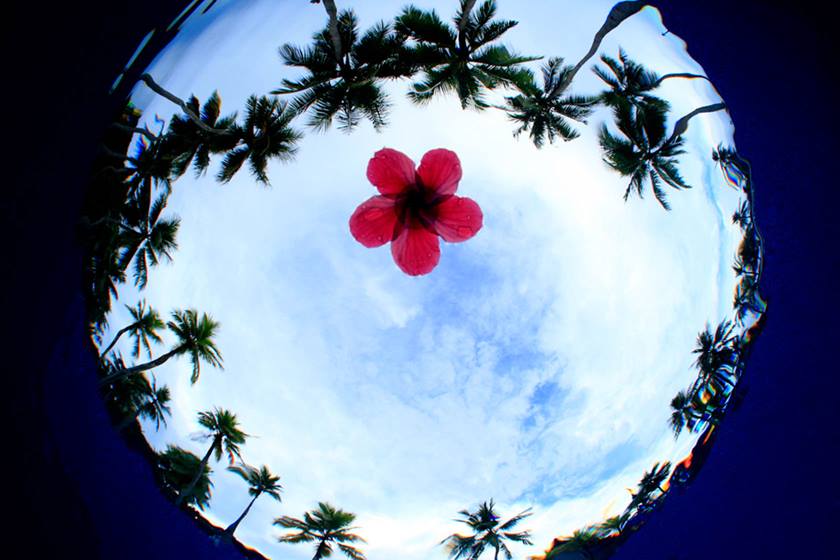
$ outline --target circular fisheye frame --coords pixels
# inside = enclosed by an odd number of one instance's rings
[[[758,293],[763,246],[754,221],[749,164],[736,152],[730,115],[712,80],[665,25],[668,16],[641,2],[460,0],[288,2],[194,1],[168,27],[148,36],[114,87],[128,98],[106,133],[82,224],[87,251],[86,287],[91,332],[101,355],[100,386],[118,430],[140,432],[156,455],[163,488],[183,508],[197,508],[223,538],[234,539],[270,557],[308,559],[336,555],[369,560],[490,557],[605,558],[633,533],[675,485],[689,482],[735,397],[751,339],[760,328],[765,305]]]

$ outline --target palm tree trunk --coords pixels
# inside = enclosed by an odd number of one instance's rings
[[[462,7],[461,19],[459,23],[458,35],[459,45],[462,50],[466,50],[467,47],[465,34],[467,25],[468,24],[471,12],[477,0],[464,0]]]
[[[499,548],[498,544],[495,548],[494,560],[498,560]]]
[[[158,139],[158,137],[145,128],[133,127],[117,122],[113,122],[111,126],[125,131],[140,134],[142,135],[151,141],[154,141]]]
[[[223,130],[219,130],[211,127],[204,123],[183,100],[162,87],[154,80],[150,74],[146,73],[140,76],[139,80],[145,83],[151,90],[175,104],[200,128],[206,132],[222,135],[229,133]]]
[[[260,494],[258,492],[253,498],[248,505],[244,511],[239,517],[238,519],[225,529],[224,533],[231,536],[233,535],[236,529],[241,522],[246,516],[249,512],[252,506]]]
[[[183,490],[179,492],[178,498],[176,500],[176,506],[180,506],[186,497],[190,495],[203,474],[212,453],[217,444],[218,435],[216,437],[208,450],[203,457],[195,475],[188,485]]]
[[[322,538],[317,547],[315,555],[313,556],[313,560],[320,560],[323,558],[322,549],[324,547],[326,540],[326,538]]]
[[[719,103],[701,107],[695,110],[678,120],[674,127],[674,130],[671,136],[665,144],[669,144],[686,132],[690,120],[695,116],[704,113],[709,113],[727,109],[725,103]]]
[[[120,370],[100,380],[99,385],[101,386],[109,384],[131,375],[152,369],[161,365],[169,359],[183,351],[185,347],[179,346],[157,358],[143,364]]]
[[[703,75],[688,73],[670,73],[664,75],[658,79],[655,83],[654,88],[659,87],[664,80],[672,78],[699,79],[704,79],[710,82],[709,78],[707,76]]]
[[[100,355],[100,359],[104,359],[107,354],[113,347],[124,333],[130,330],[139,325],[139,321],[130,324],[127,326],[119,330],[114,338],[111,342]]]
[[[639,12],[642,8],[646,6],[646,2],[640,1],[623,1],[617,3],[610,11],[604,23],[594,37],[593,42],[589,50],[586,54],[575,66],[569,74],[563,84],[563,90],[573,81],[575,75],[598,50],[602,41],[607,34],[620,25],[623,21]]]
[[[338,18],[337,9],[334,0],[323,0],[323,4],[329,18],[328,26],[330,38],[333,44],[337,62],[343,66],[343,56],[344,56],[338,23]],[[313,2],[317,2],[320,0],[313,0]]]

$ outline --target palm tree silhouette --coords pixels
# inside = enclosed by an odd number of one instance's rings
[[[202,465],[198,456],[177,446],[169,445],[165,451],[159,455],[159,471],[165,487],[178,494],[179,503],[185,503],[189,505],[195,505],[202,510],[208,505],[211,495],[211,489],[213,485],[210,479],[211,470],[208,464]],[[196,472],[200,473],[197,482],[193,483],[189,496],[182,491],[190,480],[194,479]]]
[[[732,223],[739,226],[743,230],[749,230],[751,227],[751,215],[748,201],[744,199],[740,204],[737,210],[732,214]]]
[[[220,325],[205,313],[199,318],[198,312],[192,309],[182,311],[178,310],[172,313],[172,319],[167,324],[168,329],[176,336],[177,342],[173,348],[157,358],[146,363],[118,370],[100,380],[100,385],[109,384],[128,376],[160,366],[174,356],[188,355],[193,367],[191,378],[191,383],[195,383],[198,379],[200,374],[200,365],[202,361],[206,362],[210,365],[222,369],[222,357],[213,340]]]
[[[125,306],[131,315],[133,321],[118,331],[108,346],[102,352],[99,358],[105,358],[124,333],[128,333],[134,340],[133,356],[138,359],[142,345],[150,359],[152,354],[150,341],[161,344],[162,340],[157,331],[162,330],[165,326],[157,311],[150,306],[147,309],[145,300],[140,300],[135,307]]]
[[[702,403],[698,398],[695,390],[687,390],[679,391],[672,400],[670,404],[672,412],[669,420],[669,424],[674,432],[675,438],[679,436],[681,432],[684,428],[693,429],[696,422],[703,417],[702,408]]]
[[[626,201],[632,191],[643,197],[644,185],[649,182],[657,200],[666,210],[670,209],[662,184],[678,189],[691,188],[680,175],[677,165],[677,156],[683,154],[683,136],[691,119],[699,114],[726,109],[723,103],[713,104],[696,109],[678,120],[671,135],[666,137],[666,112],[661,106],[647,105],[644,111],[636,111],[633,105],[625,100],[618,99],[614,112],[616,125],[621,135],[612,135],[605,123],[600,130],[599,139],[607,165],[625,177],[631,177],[624,196]]]
[[[134,261],[133,276],[137,287],[143,290],[148,282],[148,266],[155,266],[163,259],[171,261],[173,251],[177,249],[176,236],[181,223],[178,217],[164,218],[160,217],[167,204],[168,191],[161,192],[152,202],[152,191],[150,182],[144,182],[140,189],[131,197],[123,212],[118,239],[123,249],[120,255],[119,265],[124,271]]]
[[[171,155],[172,162],[171,173],[174,178],[181,177],[192,164],[197,177],[202,175],[209,165],[211,154],[225,153],[235,148],[240,140],[235,127],[236,113],[221,117],[221,98],[216,90],[202,106],[194,95],[186,103],[191,113],[197,115],[204,126],[200,126],[187,115],[174,115],[170,121],[164,140],[164,147]]]
[[[358,21],[354,12],[349,10],[342,12],[337,22],[339,48],[332,39],[331,22],[327,28],[314,35],[312,46],[302,48],[286,43],[280,49],[280,55],[286,65],[302,68],[308,73],[296,80],[284,79],[280,88],[273,90],[272,94],[299,94],[290,104],[291,111],[296,114],[310,111],[308,125],[319,130],[326,130],[336,118],[341,129],[348,133],[359,124],[362,118],[367,118],[377,131],[385,125],[389,103],[379,83],[382,79],[393,79],[413,74],[413,67],[406,62],[406,52],[403,46],[405,39],[397,36],[388,24],[379,22],[359,36]]]
[[[455,533],[443,540],[440,544],[446,544],[449,549],[449,557],[456,560],[463,558],[469,560],[475,560],[484,552],[487,547],[494,549],[494,560],[498,560],[499,552],[503,552],[506,558],[510,560],[513,556],[505,543],[506,540],[531,545],[529,530],[517,532],[510,531],[522,520],[532,514],[529,508],[501,524],[499,518],[494,509],[494,503],[492,499],[488,502],[482,502],[476,511],[463,510],[458,513],[463,519],[456,520],[469,526],[473,534],[466,536]]]
[[[659,492],[661,496],[664,492],[662,485],[669,477],[671,469],[671,463],[667,462],[661,465],[657,462],[653,466],[650,471],[645,472],[638,485],[637,492],[633,494],[632,500],[628,509],[637,509],[637,510],[649,508],[656,501],[651,499],[654,492]]]
[[[732,346],[736,338],[733,334],[734,326],[731,322],[725,320],[716,327],[713,334],[709,325],[698,335],[695,349],[692,352],[697,355],[695,363],[699,370],[699,378],[704,382],[710,382],[717,385],[734,387],[734,382],[730,378],[733,366],[732,362],[736,354]]]
[[[134,145],[132,154],[113,151],[102,145],[102,149],[105,154],[129,165],[119,168],[109,167],[108,169],[128,187],[129,194],[135,192],[141,185],[148,184],[149,188],[155,186],[167,192],[171,190],[171,180],[173,157],[165,134],[154,134],[147,127],[141,128],[129,128],[140,135],[139,139]]]
[[[179,494],[176,505],[180,505],[185,498],[192,495],[194,488],[209,462],[211,455],[215,456],[216,461],[221,460],[223,452],[227,453],[231,463],[240,456],[239,446],[244,443],[249,435],[240,430],[237,419],[235,414],[225,409],[216,408],[211,411],[203,411],[199,413],[199,424],[209,432],[201,437],[211,440],[211,444],[194,472],[194,476]]]
[[[426,103],[439,93],[453,91],[457,94],[464,109],[471,107],[478,109],[490,107],[484,100],[484,91],[503,86],[509,86],[527,78],[528,74],[520,65],[526,62],[537,60],[542,57],[522,56],[512,53],[504,46],[492,44],[518,23],[511,20],[494,21],[496,6],[495,0],[487,0],[473,12],[474,1],[461,0],[461,8],[454,19],[454,27],[444,23],[434,11],[425,11],[413,6],[406,7],[394,23],[397,34],[413,40],[417,45],[410,50],[412,60],[423,69],[424,74],[421,80],[413,84],[409,97],[416,103]]]
[[[365,560],[365,556],[358,548],[347,543],[365,542],[363,538],[352,532],[355,528],[351,526],[357,515],[337,508],[326,502],[319,502],[318,507],[311,511],[305,513],[303,519],[285,516],[275,519],[274,524],[283,528],[296,530],[296,532],[286,534],[278,538],[279,542],[291,543],[316,542],[316,550],[312,560],[319,560],[332,555],[333,549],[333,543],[337,545],[340,551],[351,560]]]
[[[606,106],[615,107],[623,100],[629,103],[638,110],[651,106],[659,107],[667,110],[668,106],[667,102],[649,93],[658,88],[666,79],[677,78],[692,79],[696,78],[709,79],[705,76],[689,73],[669,73],[661,76],[630,59],[625,51],[620,48],[618,61],[606,55],[600,57],[607,69],[597,66],[593,68],[593,72],[610,88],[601,94],[601,99]]]
[[[123,384],[137,384],[136,396],[131,399],[133,409],[120,424],[117,429],[122,430],[139,418],[144,418],[155,422],[155,430],[159,430],[161,424],[166,425],[166,417],[171,415],[171,409],[169,405],[171,399],[170,392],[167,386],[157,387],[155,379],[150,384],[144,375],[140,375],[124,379]],[[123,400],[118,394],[116,399]]]
[[[677,166],[677,156],[683,154],[683,139],[679,137],[666,138],[665,120],[667,115],[662,108],[651,106],[647,111],[635,112],[631,103],[619,102],[614,110],[616,123],[620,136],[613,135],[604,123],[599,134],[599,141],[604,153],[604,160],[607,165],[625,177],[631,177],[624,195],[625,200],[635,191],[641,199],[645,184],[649,182],[656,198],[665,210],[670,208],[662,187],[664,183],[676,189],[690,188],[681,176]]]
[[[230,525],[223,531],[228,535],[233,535],[236,529],[249,512],[254,503],[259,496],[263,494],[270,496],[280,503],[281,499],[280,493],[283,489],[279,482],[279,477],[272,474],[266,465],[264,465],[258,469],[244,464],[240,466],[229,466],[228,470],[238,475],[249,484],[249,494],[252,498],[248,505],[241,515]]]
[[[757,275],[748,275],[741,278],[741,279],[736,287],[733,304],[736,314],[736,319],[741,325],[749,312],[758,314],[763,313],[766,309],[766,303],[758,296],[758,280]]]
[[[551,58],[541,69],[543,86],[538,86],[530,73],[516,82],[516,87],[522,92],[518,95],[506,97],[507,106],[499,108],[506,110],[509,118],[513,121],[522,124],[514,133],[515,137],[530,129],[529,135],[536,147],[541,148],[546,138],[552,143],[558,136],[567,141],[578,137],[579,133],[570,124],[567,119],[584,123],[598,101],[597,97],[578,95],[566,95],[567,75],[571,72],[572,66],[563,66],[563,58]]]
[[[295,113],[289,110],[288,105],[275,97],[251,95],[246,102],[245,118],[243,125],[235,125],[236,133],[241,140],[241,144],[226,153],[217,177],[220,182],[225,183],[229,182],[247,160],[250,172],[258,182],[268,185],[269,181],[266,171],[269,159],[277,159],[284,162],[292,161],[297,151],[296,143],[302,138],[301,134],[290,126]]]

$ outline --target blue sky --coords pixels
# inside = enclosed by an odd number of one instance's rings
[[[260,499],[237,533],[244,542],[283,558],[310,558],[309,549],[276,544],[271,519],[284,514],[298,516],[324,499],[357,513],[370,560],[444,556],[434,545],[459,527],[450,521],[457,511],[493,496],[507,515],[535,505],[530,523],[537,546],[515,552],[536,554],[556,536],[621,510],[630,501],[627,491],[654,462],[683,458],[693,442],[688,435],[675,442],[667,427],[669,398],[693,379],[691,350],[698,330],[730,315],[735,278],[730,266],[741,235],[728,219],[740,200],[709,159],[712,147],[732,142],[733,129],[725,112],[692,120],[681,170],[694,189],[668,193],[674,211],[666,214],[650,195],[623,203],[624,181],[601,163],[595,132],[607,113],[594,114],[578,141],[535,150],[526,138],[515,140],[503,113],[462,112],[454,98],[437,100],[422,112],[404,99],[407,83],[391,84],[391,126],[378,135],[364,124],[354,135],[307,133],[294,164],[270,166],[271,189],[257,187],[244,171],[226,187],[188,175],[177,182],[167,210],[183,218],[175,262],[154,269],[144,297],[160,311],[193,306],[218,318],[226,371],[204,369],[199,384],[190,387],[187,362],[170,362],[157,369],[157,379],[173,388],[174,415],[166,430],[146,433],[157,449],[174,442],[201,454],[206,443],[195,441],[197,411],[219,405],[237,411],[245,431],[255,435],[243,449],[249,464],[268,464],[286,487],[282,504]],[[418,162],[426,150],[443,146],[459,154],[465,174],[457,193],[478,200],[485,214],[485,228],[469,243],[443,246],[440,265],[428,277],[408,278],[395,267],[387,247],[366,250],[351,238],[346,222],[357,204],[376,193],[363,174],[368,160],[383,145],[401,150]],[[149,69],[156,79],[178,95],[222,93],[224,112],[238,110],[250,93],[266,93],[292,74],[275,55],[281,42],[304,44],[324,22],[322,8],[305,2],[221,2],[213,19],[193,18],[186,32]],[[565,56],[572,63],[585,51],[611,4],[605,2],[499,2],[499,16],[521,21],[505,38],[518,52]],[[605,39],[601,51],[616,56],[619,44],[653,70],[702,72],[676,36],[666,35],[657,11],[647,8]],[[219,464],[209,517],[228,524],[247,503],[246,487]],[[705,81],[670,80],[660,89],[677,117],[720,98]],[[353,2],[363,28],[401,8],[402,2]],[[173,107],[140,87],[134,98],[148,119],[171,116]],[[576,92],[597,93],[599,80],[585,69],[576,81]],[[426,1],[417,4],[450,16],[454,2]],[[110,323],[116,328],[128,321],[119,305]],[[139,297],[125,285],[120,301],[131,304]]]

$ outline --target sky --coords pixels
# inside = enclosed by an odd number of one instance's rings
[[[148,439],[157,450],[173,442],[202,455],[207,443],[198,439],[197,412],[218,406],[234,410],[251,437],[242,450],[248,464],[267,464],[284,485],[283,503],[261,497],[237,531],[239,539],[274,558],[311,558],[308,547],[278,544],[271,520],[280,515],[300,516],[322,499],[355,513],[369,559],[445,557],[439,541],[458,529],[455,512],[493,497],[504,517],[533,506],[535,514],[522,526],[533,531],[535,547],[511,547],[517,556],[539,553],[557,536],[621,511],[631,499],[627,491],[653,463],[684,458],[695,441],[688,434],[675,441],[667,425],[670,398],[693,381],[692,350],[698,330],[730,316],[735,277],[730,268],[741,234],[729,221],[742,196],[726,184],[710,156],[713,147],[732,144],[733,127],[726,112],[692,119],[680,171],[693,189],[668,193],[673,211],[665,212],[650,194],[623,202],[625,181],[602,163],[596,133],[609,114],[597,111],[576,141],[535,149],[526,137],[512,138],[513,126],[500,111],[463,111],[454,97],[439,99],[422,111],[405,100],[406,81],[390,84],[390,126],[377,134],[365,123],[354,134],[308,132],[293,163],[270,165],[271,188],[257,186],[244,169],[228,186],[189,174],[176,182],[167,210],[182,219],[174,262],[153,269],[144,294],[123,285],[119,301],[131,305],[141,296],[162,313],[189,306],[209,313],[222,324],[217,341],[225,360],[224,372],[205,367],[198,385],[190,386],[188,361],[171,361],[155,370],[158,382],[173,389],[173,415],[165,429],[144,426]],[[352,239],[346,222],[357,205],[376,193],[364,175],[372,153],[385,146],[403,151],[418,163],[426,150],[441,147],[457,152],[464,171],[458,194],[476,199],[485,214],[484,228],[466,244],[443,244],[440,265],[428,276],[410,278],[396,269],[387,247],[367,250]],[[221,92],[224,113],[240,109],[250,93],[267,93],[296,72],[283,66],[276,52],[281,43],[305,44],[325,21],[322,7],[300,2],[220,2],[205,16],[196,15],[149,70],[158,82],[181,97]],[[611,5],[607,2],[500,2],[499,16],[521,22],[504,37],[519,53],[564,56],[571,63],[585,52]],[[600,50],[615,57],[620,44],[632,58],[659,72],[703,72],[677,37],[666,33],[658,11],[647,7],[607,37]],[[208,517],[225,526],[248,504],[247,487],[221,464],[214,464],[214,490]],[[660,90],[676,118],[720,98],[705,80],[669,80]],[[133,97],[148,122],[171,117],[175,107],[140,86]],[[362,28],[399,11],[402,2],[354,2]],[[600,92],[599,80],[585,68],[575,80],[576,93]],[[450,16],[454,2],[424,1],[417,4]],[[119,304],[109,322],[115,330],[130,320]]]

